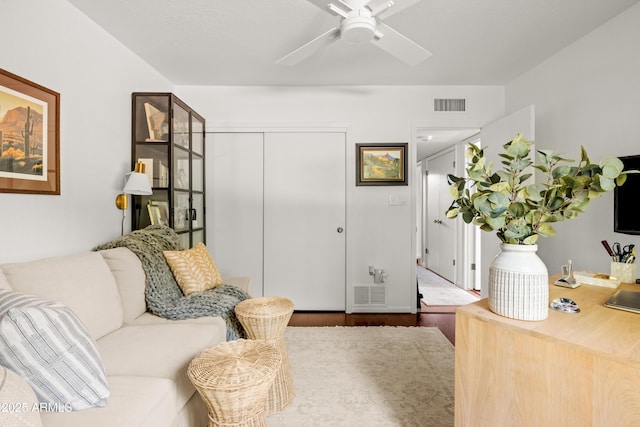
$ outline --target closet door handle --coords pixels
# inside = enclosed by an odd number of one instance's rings
[[[343,227],[338,227],[337,230],[338,233],[342,233],[344,231]]]
[[[442,224],[442,220],[437,219],[433,221],[435,222],[434,223],[438,224]]]

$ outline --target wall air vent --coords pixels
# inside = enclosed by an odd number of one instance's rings
[[[434,99],[434,111],[439,112],[462,112],[466,111],[466,99]]]
[[[354,286],[354,305],[386,305],[386,286]]]

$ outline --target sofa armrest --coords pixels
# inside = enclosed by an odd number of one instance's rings
[[[34,391],[24,378],[3,366],[0,366],[0,401],[4,406],[0,412],[0,425],[5,426],[19,426],[42,427],[39,411],[39,405]]]
[[[251,278],[247,276],[232,276],[230,277],[224,277],[222,281],[226,284],[235,286],[240,288],[247,292],[251,296]]]

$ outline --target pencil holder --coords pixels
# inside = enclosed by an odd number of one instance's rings
[[[635,283],[637,275],[637,266],[635,262],[631,263],[611,262],[611,275],[619,280],[624,283]]]

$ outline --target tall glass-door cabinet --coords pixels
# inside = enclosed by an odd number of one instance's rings
[[[161,224],[171,226],[178,235],[183,248],[189,248],[199,242],[205,242],[205,119],[172,93],[139,93],[132,93],[132,166],[139,162],[143,164],[154,194],[147,196],[133,196],[132,211],[132,230],[140,229],[152,224]]]

